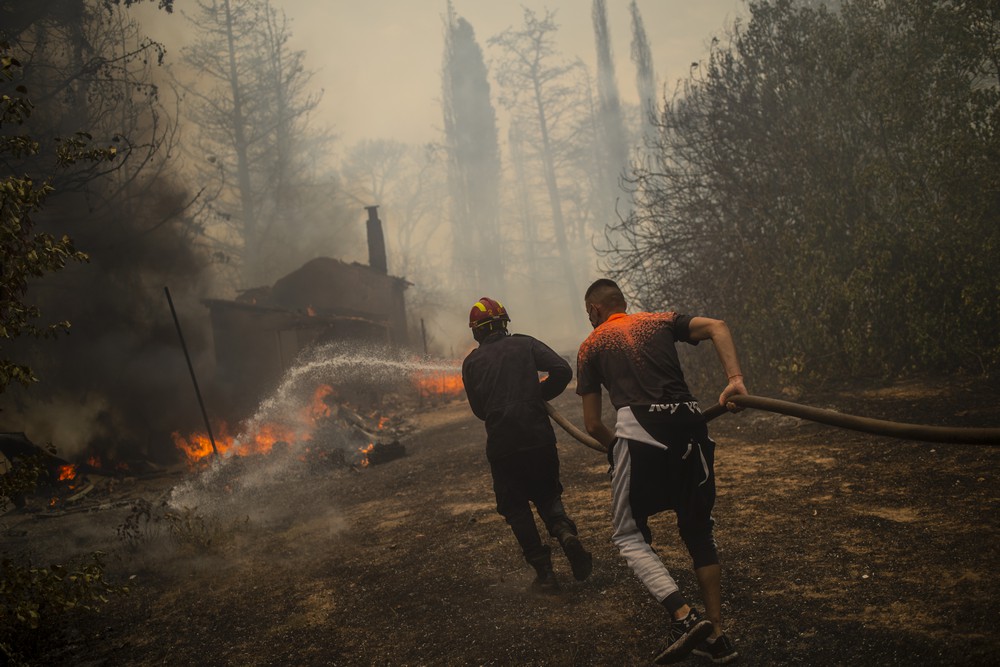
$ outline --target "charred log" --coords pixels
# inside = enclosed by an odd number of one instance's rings
[[[387,443],[375,443],[366,454],[367,465],[376,465],[385,463],[406,456],[405,447],[398,440]]]

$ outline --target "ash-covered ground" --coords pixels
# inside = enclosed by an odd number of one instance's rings
[[[542,597],[527,590],[532,578],[505,523],[495,512],[482,426],[461,400],[423,410],[405,441],[407,456],[378,466],[289,466],[281,476],[261,475],[254,460],[244,459],[232,474],[253,481],[224,513],[214,511],[211,496],[198,496],[200,505],[173,507],[171,516],[123,528],[135,505],[118,501],[145,499],[152,508],[192,480],[184,470],[121,484],[107,509],[50,516],[15,511],[1,518],[9,548],[28,550],[44,561],[60,562],[72,554],[104,550],[110,578],[130,584],[130,595],[115,598],[101,613],[73,615],[45,639],[42,663],[61,665],[646,665],[665,642],[666,616],[627,568],[610,541],[609,494],[606,459],[558,431],[566,505],[595,557],[594,573],[585,583],[574,582],[564,559],[555,560],[563,591]],[[726,622],[744,665],[987,665],[1000,660],[1000,584],[996,576],[1000,538],[1000,448],[898,441],[749,410],[713,421],[719,493],[715,516],[723,566]],[[801,402],[868,416],[920,423],[1000,426],[1000,392],[976,383],[915,382],[884,389],[803,394]],[[697,599],[695,580],[669,514],[652,521],[656,547],[689,595]],[[579,425],[581,408],[571,388],[553,404]]]

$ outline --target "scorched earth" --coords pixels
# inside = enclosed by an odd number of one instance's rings
[[[421,410],[405,443],[407,456],[362,469],[350,465],[306,467],[288,479],[269,480],[247,456],[237,472],[245,478],[244,513],[213,514],[209,505],[175,509],[172,529],[153,521],[122,530],[140,499],[153,508],[194,474],[184,470],[122,482],[101,509],[68,513],[12,512],[2,518],[8,546],[54,562],[98,549],[106,552],[110,577],[132,588],[97,614],[76,614],[47,638],[40,651],[49,665],[646,665],[665,639],[665,614],[630,572],[610,541],[607,460],[557,429],[566,504],[596,560],[593,575],[583,583],[573,581],[565,560],[555,560],[562,592],[546,597],[527,591],[533,575],[494,506],[481,426],[461,399]],[[723,567],[726,623],[745,665],[994,665],[1000,657],[1000,606],[997,448],[897,441],[749,410],[715,420],[710,430],[718,443],[716,527]],[[987,426],[1000,425],[1000,393],[977,383],[912,382],[885,389],[830,391],[800,397],[806,403],[857,414],[921,423]],[[696,584],[670,515],[653,520],[654,545],[686,591],[696,599]],[[572,387],[553,404],[579,425],[580,407]]]

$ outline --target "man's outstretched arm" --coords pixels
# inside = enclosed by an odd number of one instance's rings
[[[747,395],[748,393],[743,381],[743,376],[730,330],[724,321],[705,317],[695,317],[690,320],[689,331],[689,336],[692,341],[711,340],[727,376],[728,383],[719,398],[719,404],[724,406],[731,410],[739,409],[734,404],[728,402],[729,397],[736,395]]]

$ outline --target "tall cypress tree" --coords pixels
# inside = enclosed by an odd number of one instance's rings
[[[594,0],[592,11],[597,57],[597,69],[599,126],[601,130],[602,158],[599,162],[601,191],[601,204],[598,210],[598,214],[606,225],[611,223],[619,190],[618,181],[620,175],[627,165],[628,149],[616,79],[606,13],[606,4],[604,0]]]
[[[457,16],[449,1],[446,21],[445,50],[442,74],[444,128],[449,167],[449,189],[452,206],[452,221],[455,267],[466,282],[470,276],[481,291],[503,291],[502,241],[498,219],[499,184],[501,169],[495,109],[492,104],[486,66],[472,27],[465,19]]]
[[[656,108],[655,76],[653,67],[651,51],[641,14],[637,5],[636,0],[632,0],[629,7],[632,21],[631,57],[636,69],[637,91],[639,95],[643,137],[652,137],[654,132],[654,123]]]

